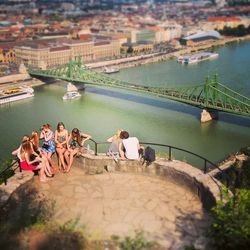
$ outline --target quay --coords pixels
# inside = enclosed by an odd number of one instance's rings
[[[169,52],[171,53],[164,52],[152,53],[144,55],[138,55],[129,57],[103,61],[90,63],[86,64],[86,66],[92,69],[94,69],[98,71],[102,70],[103,67],[108,66],[119,66],[120,69],[125,68],[135,67],[140,65],[154,63],[168,60],[172,58],[177,58],[184,55],[194,53],[199,51],[203,51],[209,49],[213,47],[222,46],[235,42],[239,42],[246,41],[250,40],[250,35],[243,37],[229,37],[219,40],[210,41],[204,44],[197,45],[193,47],[186,47],[178,49],[174,52]]]

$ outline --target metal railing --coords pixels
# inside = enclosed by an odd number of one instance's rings
[[[171,161],[172,159],[172,151],[173,149],[187,153],[196,157],[204,161],[203,170],[204,173],[206,174],[208,171],[209,170],[216,168],[222,171],[216,164],[204,157],[190,151],[182,148],[176,147],[171,145],[163,144],[148,142],[140,142],[140,144],[145,145],[158,146],[163,147],[168,149],[168,160]],[[95,140],[91,139],[91,140],[94,144],[94,151],[95,155],[98,155],[98,145],[110,144],[108,143],[110,142],[96,142]],[[209,166],[207,165],[210,164]]]
[[[15,170],[19,168],[19,171],[22,172],[22,170],[18,162],[18,160],[13,160],[11,164],[2,171],[0,173],[0,179],[3,179],[5,184],[6,185],[7,185],[7,181],[10,176],[9,175],[9,171],[12,170],[14,174],[15,171],[17,171]]]
[[[157,143],[147,142],[140,142],[140,144],[144,145],[157,146],[167,148],[168,160],[171,161],[172,159],[172,153],[173,149],[176,150],[187,153],[200,159],[204,162],[203,168],[203,172],[206,174],[208,171],[216,168],[217,169],[221,172],[224,173],[224,171],[219,168],[218,165],[217,165],[206,158],[202,156],[185,149],[177,147],[170,145]],[[1,180],[3,177],[5,185],[7,184],[7,181],[9,177],[8,174],[8,170],[12,170],[14,171],[19,168],[20,173],[22,170],[17,160],[14,160],[8,167],[1,172],[0,171],[0,176]],[[98,142],[93,139],[90,139],[94,145],[94,154],[97,156],[99,152],[98,150],[98,146],[100,145],[111,144],[108,142]],[[13,167],[16,163],[16,167],[14,169]],[[210,164],[209,166],[207,165]]]

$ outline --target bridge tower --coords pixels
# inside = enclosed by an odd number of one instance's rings
[[[215,73],[213,79],[210,79],[209,74],[206,78],[204,89],[205,105],[205,106],[209,106],[209,92],[211,95],[211,90],[212,92],[212,97],[215,101],[217,99],[218,93],[215,89],[218,87],[218,75],[219,74]],[[214,110],[207,109],[203,109],[201,113],[201,122],[204,123],[214,119],[218,119],[218,112]],[[215,88],[210,88],[213,87]]]

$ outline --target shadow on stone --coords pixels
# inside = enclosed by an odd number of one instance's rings
[[[190,213],[186,213],[182,211],[179,209],[179,216],[176,217],[176,231],[180,234],[180,238],[183,245],[183,247],[192,246],[194,246],[196,250],[197,249],[207,249],[208,240],[207,236],[207,232],[209,225],[210,217],[209,213],[205,212],[202,215],[195,212]]]
[[[29,182],[19,187],[11,196],[9,200],[6,205],[1,208],[0,213],[0,249],[23,249],[24,247],[21,241],[18,236],[20,232],[21,232],[37,223],[44,223],[50,218],[53,213],[53,202],[46,200],[44,196],[40,194],[34,182],[30,180]]]

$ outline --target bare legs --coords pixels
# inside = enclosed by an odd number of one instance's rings
[[[66,171],[66,165],[64,159],[64,154],[66,150],[65,148],[58,148],[57,146],[56,151],[58,155],[59,164],[59,168],[61,167],[63,171]]]
[[[57,167],[53,166],[52,161],[52,153],[50,152],[45,152],[44,151],[43,156],[46,160],[48,163],[50,167],[50,169],[52,172],[52,173],[56,172],[56,168]]]
[[[76,153],[80,150],[77,148],[73,149],[70,149],[66,150],[64,154],[66,161],[68,165],[67,170],[66,168],[66,172],[69,172],[72,166],[73,162],[73,158],[75,154],[78,154]]]
[[[47,182],[47,178],[45,174],[45,166],[42,161],[37,167],[36,170],[40,169],[38,173],[39,174],[39,178],[40,182]]]

